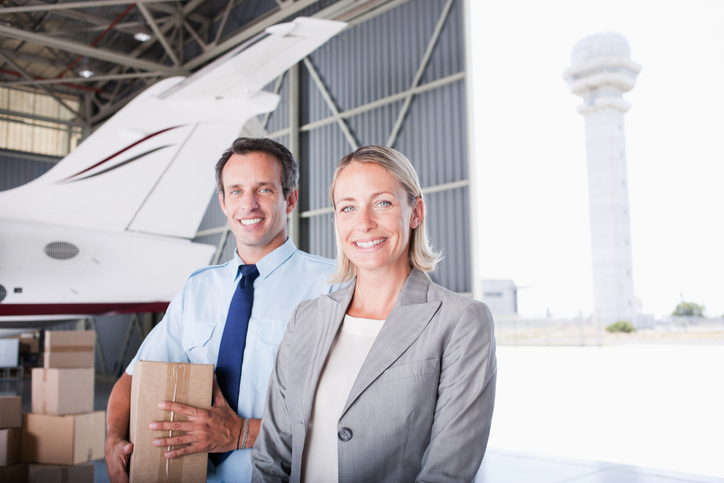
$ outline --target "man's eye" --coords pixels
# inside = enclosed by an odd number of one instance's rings
[[[230,194],[234,194],[232,195],[238,194],[242,191],[239,190],[231,190]]]
[[[268,188],[262,188],[261,187],[260,192],[265,193],[271,193],[272,190]]]

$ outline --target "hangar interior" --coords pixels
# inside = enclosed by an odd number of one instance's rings
[[[431,279],[445,287],[468,296],[476,292],[476,252],[471,218],[475,176],[472,153],[469,66],[466,0],[144,0],[92,0],[50,3],[36,0],[5,0],[0,7],[0,192],[21,186],[44,174],[142,91],[167,77],[191,75],[234,48],[257,38],[267,27],[302,16],[339,20],[349,24],[343,31],[264,88],[282,97],[277,110],[249,121],[239,135],[270,137],[286,145],[300,162],[300,201],[289,220],[289,234],[299,248],[314,254],[335,258],[335,246],[331,208],[327,192],[337,160],[362,145],[383,144],[404,152],[418,171],[427,200],[429,231],[434,245],[445,257]],[[135,313],[115,315],[92,314],[80,320],[29,322],[20,327],[39,331],[41,347],[44,339],[42,330],[95,330],[96,410],[104,409],[113,383],[131,360],[144,338],[164,313]],[[234,240],[214,194],[193,241],[215,246],[212,264],[229,260],[235,247]],[[0,393],[23,393],[23,412],[29,412],[30,383],[12,380],[17,371],[1,381]],[[38,357],[24,354],[19,364],[38,365]],[[221,153],[209,152],[209,156],[217,160]]]
[[[327,192],[336,162],[345,154],[364,144],[384,144],[402,151],[417,168],[429,206],[429,229],[434,246],[443,252],[444,260],[431,278],[452,291],[472,295],[475,265],[470,194],[474,176],[470,153],[467,71],[465,19],[466,4],[463,0],[323,1],[244,0],[171,2],[151,0],[134,3],[106,0],[49,4],[36,1],[10,1],[0,6],[0,191],[20,186],[45,173],[95,129],[147,87],[167,77],[193,73],[232,48],[252,39],[270,25],[306,16],[346,21],[346,29],[264,88],[282,97],[275,112],[252,119],[240,134],[270,137],[286,145],[300,162],[300,201],[289,222],[289,232],[298,247],[311,253],[333,258],[335,251],[331,209]],[[99,374],[117,377],[132,357],[145,334],[160,320],[162,313],[98,316],[53,326],[98,329],[97,366]],[[217,247],[211,264],[230,259],[235,243],[214,195],[193,241]],[[221,153],[209,153],[215,160]]]

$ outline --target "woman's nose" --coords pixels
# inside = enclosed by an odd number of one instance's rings
[[[374,215],[370,209],[366,208],[361,208],[358,213],[358,230],[363,231],[368,231],[376,226],[376,223],[374,219]]]

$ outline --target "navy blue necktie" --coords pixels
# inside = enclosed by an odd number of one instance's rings
[[[253,302],[254,289],[253,285],[254,280],[260,275],[256,265],[242,265],[242,278],[237,286],[231,301],[219,349],[216,370],[217,381],[227,402],[232,409],[237,412],[240,378],[249,319],[250,319]],[[212,453],[208,456],[216,467],[225,460],[232,452],[225,453]]]

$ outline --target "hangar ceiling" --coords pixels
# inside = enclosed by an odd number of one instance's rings
[[[405,2],[401,0],[192,0],[185,1],[147,0],[99,0],[46,2],[35,0],[0,0],[0,87],[32,86],[52,96],[75,116],[74,120],[91,127],[101,123],[147,87],[166,77],[191,74],[232,48],[252,38],[271,25],[302,15],[346,21],[355,24]],[[83,101],[80,109],[75,109],[66,102],[64,95],[80,96]]]

